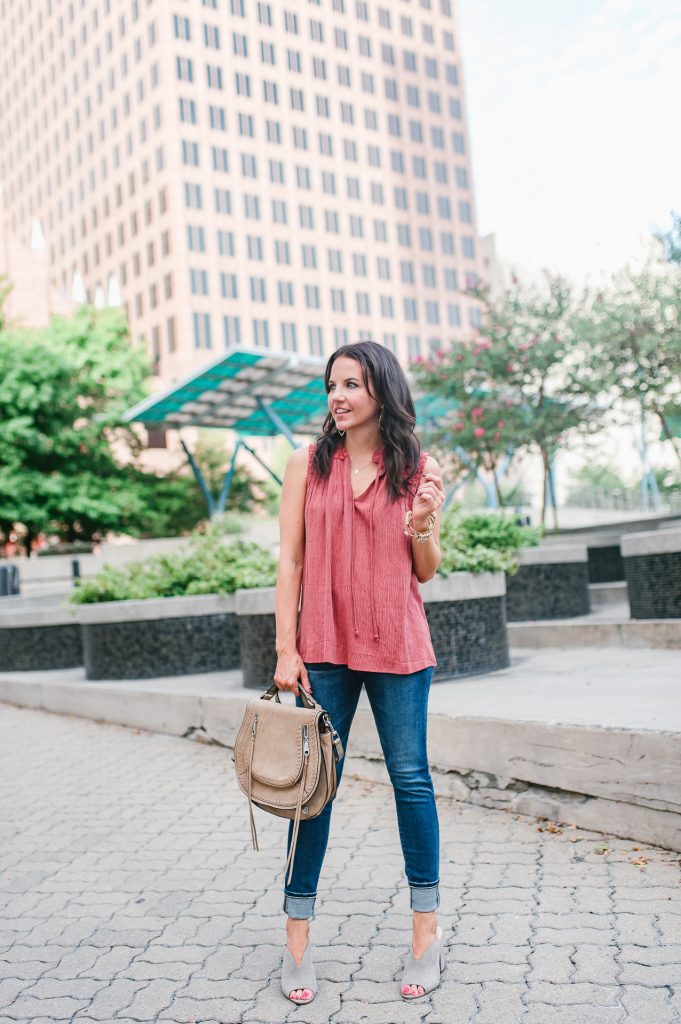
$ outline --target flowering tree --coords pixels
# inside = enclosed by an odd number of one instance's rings
[[[544,469],[542,524],[545,520],[552,461],[557,449],[568,445],[575,435],[591,431],[601,424],[603,414],[596,402],[596,386],[589,361],[579,347],[570,324],[574,309],[572,289],[564,279],[546,274],[545,287],[527,288],[517,281],[501,296],[493,299],[488,288],[478,287],[473,293],[483,304],[482,324],[476,334],[467,341],[411,365],[417,385],[424,391],[449,400],[455,411],[442,418],[431,439],[446,459],[446,450],[457,449],[462,461],[491,474],[500,504],[499,466],[522,449],[540,453]]]
[[[681,270],[668,255],[668,263],[651,261],[643,270],[636,272],[627,269],[616,275],[610,288],[586,294],[573,328],[590,350],[593,368],[611,402],[618,401],[628,419],[631,415],[631,405],[640,410],[641,415],[655,417],[680,466],[681,457],[676,436],[681,415]]]

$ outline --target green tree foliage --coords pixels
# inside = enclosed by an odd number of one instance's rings
[[[456,410],[429,439],[447,465],[448,454],[458,445],[471,463],[493,475],[500,505],[504,501],[497,479],[501,459],[524,450],[540,452],[546,477],[553,457],[558,448],[567,446],[575,436],[595,430],[601,419],[589,364],[577,345],[571,322],[575,303],[570,285],[560,277],[547,275],[544,287],[524,287],[517,281],[500,298],[493,298],[486,287],[473,292],[483,303],[483,321],[478,333],[468,341],[411,365],[418,385],[423,391],[452,401]],[[542,519],[544,523],[547,494],[545,485]]]
[[[681,419],[681,269],[657,263],[651,263],[640,271],[625,270],[616,275],[609,289],[587,292],[574,323],[574,329],[591,353],[592,365],[602,389],[611,403],[632,403],[658,420],[662,434],[670,443],[680,464],[681,456],[675,436]]]
[[[38,534],[48,533],[68,542],[97,539],[110,531],[138,536],[161,536],[187,532],[208,515],[203,498],[188,468],[162,477],[142,470],[137,461],[143,443],[137,433],[123,419],[123,412],[144,396],[148,367],[144,350],[130,344],[126,322],[117,310],[81,307],[72,318],[56,318],[41,329],[3,329],[0,334],[0,526],[4,538],[16,530],[28,551]],[[235,477],[234,497],[237,507],[249,507],[254,499],[242,469]]]
[[[681,215],[673,211],[672,216],[672,223],[670,229],[666,232],[657,232],[655,236],[662,245],[666,261],[674,264],[681,265]]]

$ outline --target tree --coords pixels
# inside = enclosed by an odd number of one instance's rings
[[[680,465],[681,457],[675,435],[681,412],[681,270],[661,264],[649,263],[643,270],[635,272],[627,268],[614,277],[610,288],[587,293],[574,323],[575,332],[589,347],[594,371],[611,403],[622,402],[636,403],[642,416],[651,415],[656,418]]]
[[[481,286],[472,292],[483,304],[482,322],[477,334],[467,341],[437,353],[432,359],[411,365],[420,389],[448,400],[455,407],[432,437],[435,445],[462,450],[462,458],[492,474],[500,505],[503,501],[499,480],[500,462],[524,450],[539,451],[544,469],[542,520],[544,524],[550,488],[552,461],[558,449],[569,444],[573,436],[594,430],[602,421],[589,365],[578,348],[570,325],[575,303],[570,285],[562,278],[546,274],[544,287],[525,287],[517,281],[499,298],[492,298],[489,289]]]
[[[665,258],[667,262],[681,266],[681,215],[673,211],[671,228],[666,232],[659,232],[655,233],[655,238],[662,244]]]
[[[39,533],[51,533],[68,542],[98,539],[110,531],[138,536],[165,536],[189,531],[208,516],[204,501],[188,466],[163,476],[144,471],[137,462],[143,444],[132,426],[123,420],[123,411],[144,397],[148,368],[143,348],[131,345],[125,320],[118,311],[81,307],[72,318],[54,318],[46,328],[0,331],[0,378],[4,381],[0,397],[0,529],[6,538],[13,530],[19,533],[28,552]],[[250,509],[259,498],[245,469],[237,470],[229,508]],[[200,444],[198,457],[212,484],[219,477],[229,458],[224,449]]]

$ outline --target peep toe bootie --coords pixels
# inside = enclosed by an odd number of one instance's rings
[[[281,985],[283,993],[290,1001],[297,1005],[311,1002],[317,992],[317,982],[314,964],[312,960],[310,943],[309,942],[299,964],[285,944],[284,949],[281,977]],[[308,998],[292,999],[290,993],[297,990],[306,990],[312,993]]]
[[[444,935],[442,928],[438,926],[435,938],[431,944],[417,960],[414,956],[412,947],[405,966],[400,986],[400,993],[403,1000],[408,1001],[422,998],[439,986],[442,972],[445,966]],[[404,986],[420,986],[425,990],[419,995],[405,994],[402,990]]]

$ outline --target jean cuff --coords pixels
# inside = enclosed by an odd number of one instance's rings
[[[426,886],[420,886],[410,885],[410,909],[419,912],[431,912],[436,910],[440,906],[439,883],[434,884]]]
[[[307,919],[313,917],[316,895],[300,896],[285,894],[283,908],[285,913],[290,917],[296,919]]]

